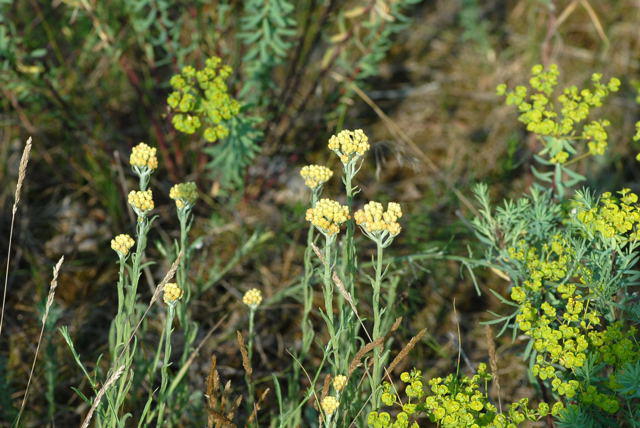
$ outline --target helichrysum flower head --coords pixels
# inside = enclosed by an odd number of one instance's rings
[[[191,208],[196,201],[198,197],[198,191],[195,182],[187,182],[185,183],[180,183],[173,186],[170,190],[170,198],[174,200],[178,209],[186,208]]]
[[[360,210],[356,211],[354,218],[356,222],[368,236],[375,240],[386,236],[391,237],[397,236],[401,232],[401,227],[397,221],[402,215],[400,205],[394,202],[389,203],[385,212],[381,203],[371,201]]]
[[[307,165],[302,168],[300,172],[301,177],[304,179],[305,185],[312,189],[315,189],[321,186],[325,183],[332,177],[333,173],[329,168],[323,166],[317,165]]]
[[[318,201],[314,207],[307,210],[306,215],[306,220],[308,221],[326,235],[336,235],[340,230],[341,225],[349,219],[348,207],[342,205],[336,201],[324,198]]]
[[[242,300],[244,304],[248,306],[252,309],[254,309],[258,307],[262,301],[262,294],[260,290],[254,288],[247,291],[244,295]]]
[[[327,415],[331,415],[332,414],[336,411],[339,406],[339,402],[335,397],[331,396],[327,396],[322,399],[321,404],[322,409]]]
[[[347,384],[348,380],[346,376],[344,375],[337,375],[333,380],[333,385],[334,389],[338,392],[342,391]]]
[[[131,166],[141,168],[147,168],[151,170],[157,169],[158,165],[158,161],[156,155],[156,148],[153,148],[144,143],[140,143],[133,148],[130,157],[130,162]]]
[[[167,283],[164,287],[163,299],[166,304],[172,304],[181,298],[183,294],[183,290],[175,283]]]
[[[123,257],[127,255],[132,247],[134,246],[135,242],[133,238],[127,234],[121,234],[114,237],[111,241],[111,248],[115,251],[121,256]]]
[[[357,159],[364,155],[369,148],[368,138],[362,130],[359,129],[354,131],[344,130],[330,138],[328,147],[337,154],[344,165],[346,165],[355,159]]]
[[[144,216],[150,211],[154,209],[154,203],[151,189],[144,191],[131,191],[128,195],[128,202],[134,209],[139,216]]]

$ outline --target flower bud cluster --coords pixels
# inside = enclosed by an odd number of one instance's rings
[[[143,168],[147,168],[151,170],[154,170],[158,168],[158,160],[156,156],[156,148],[153,148],[142,142],[133,147],[130,157],[130,165],[134,167]]]
[[[258,307],[262,301],[262,293],[259,289],[253,288],[245,292],[242,300],[244,304],[248,306],[253,309]]]
[[[130,191],[128,195],[128,202],[134,209],[139,216],[144,216],[150,211],[154,209],[154,204],[152,192],[150,189],[145,191]]]
[[[170,190],[170,198],[174,200],[177,208],[179,209],[186,208],[191,208],[195,203],[198,198],[198,191],[195,182],[186,182],[184,183],[175,184]]]
[[[301,177],[303,178],[306,186],[313,190],[321,186],[325,183],[331,178],[333,174],[332,170],[326,167],[319,165],[307,165],[302,168],[300,172]]]
[[[401,227],[397,221],[403,215],[399,204],[394,202],[390,202],[387,207],[387,211],[384,211],[382,203],[373,201],[366,204],[362,209],[355,212],[354,219],[358,225],[362,228],[365,233],[375,236],[385,232],[394,237],[400,233]]]
[[[166,304],[172,304],[181,298],[183,294],[183,290],[175,283],[166,283],[163,290],[163,299]]]
[[[343,164],[346,165],[360,158],[368,151],[370,147],[367,135],[360,129],[352,131],[350,130],[344,130],[331,137],[328,144],[329,149],[335,152],[338,156]]]
[[[111,241],[111,248],[118,253],[121,257],[127,256],[131,248],[135,245],[135,241],[130,235],[126,234],[121,234],[114,237]]]
[[[338,408],[339,406],[339,402],[337,398],[333,396],[329,395],[325,397],[324,397],[321,402],[321,407],[324,412],[328,415],[332,415]]]
[[[306,220],[321,231],[324,235],[332,236],[336,235],[340,230],[341,226],[350,218],[348,207],[340,204],[339,202],[325,198],[318,201],[314,207],[310,208],[306,211]]]

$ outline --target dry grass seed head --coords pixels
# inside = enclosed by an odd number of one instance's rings
[[[18,178],[16,187],[13,208],[12,208],[14,215],[17,210],[17,207],[20,200],[22,187],[26,174],[28,164],[30,157],[30,153],[32,146],[32,139],[33,138],[29,137],[23,150],[19,166]]]
[[[250,360],[248,356],[248,352],[244,342],[244,339],[240,331],[237,331],[237,341],[242,357],[242,364],[247,376],[251,376],[253,372]]]

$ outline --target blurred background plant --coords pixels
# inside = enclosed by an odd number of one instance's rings
[[[167,195],[175,182],[194,181],[202,192],[190,234],[193,240],[190,279],[196,291],[191,296],[192,319],[199,324],[197,344],[220,319],[225,320],[207,340],[185,378],[190,391],[209,391],[210,421],[244,412],[234,401],[243,394],[243,373],[233,335],[248,321],[240,299],[249,288],[261,288],[266,299],[255,315],[254,378],[259,393],[291,362],[290,348],[298,349],[299,319],[304,311],[294,287],[300,280],[306,237],[303,212],[308,201],[296,167],[318,160],[329,136],[342,128],[364,128],[373,145],[359,178],[363,200],[399,201],[403,208],[403,232],[394,244],[394,276],[405,282],[396,303],[405,320],[393,336],[398,348],[426,326],[428,332],[396,371],[405,371],[417,361],[432,374],[449,374],[451,361],[461,348],[465,366],[487,357],[485,333],[476,321],[491,318],[485,311],[502,305],[496,296],[470,294],[471,278],[453,261],[434,261],[442,252],[464,254],[471,234],[467,220],[475,210],[468,199],[471,184],[479,180],[489,183],[493,199],[520,194],[535,179],[528,168],[541,148],[494,92],[497,83],[522,84],[534,63],[558,64],[563,86],[588,83],[594,70],[623,81],[597,114],[609,118],[609,155],[575,167],[594,190],[630,187],[637,191],[636,143],[630,142],[639,113],[637,103],[640,6],[637,1],[597,2],[590,0],[444,1],[427,2],[400,0],[213,1],[145,0],[136,2],[77,0],[1,0],[0,5],[0,107],[1,111],[0,180],[0,206],[9,213],[18,162],[26,134],[34,137],[32,160],[17,222],[5,327],[0,343],[0,421],[12,420],[22,397],[48,288],[49,267],[64,253],[66,260],[46,330],[45,343],[23,420],[30,424],[76,425],[88,408],[69,388],[81,384],[81,377],[54,325],[66,325],[84,361],[94,361],[107,350],[107,332],[117,304],[113,294],[118,270],[108,246],[114,230],[133,233],[124,190],[135,187],[124,171],[129,149],[142,140],[159,149],[160,170],[152,180],[158,192],[158,230],[151,233],[148,251],[153,258],[171,249],[180,229]],[[234,70],[227,80],[230,95],[242,105],[228,136],[213,143],[175,130],[167,103],[171,78],[188,65],[200,70],[213,55]],[[521,377],[526,367],[516,353],[523,341],[498,341],[503,396],[519,398],[537,394]],[[477,271],[477,281],[493,285],[497,292],[507,285],[490,271]],[[262,404],[262,415],[277,408],[273,390]],[[149,320],[148,333],[157,338],[163,323]],[[8,236],[10,217],[0,217],[0,234]],[[150,267],[152,277],[159,281],[167,265]],[[308,359],[322,358],[314,346]]]

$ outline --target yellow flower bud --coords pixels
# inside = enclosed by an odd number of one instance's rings
[[[318,201],[314,207],[307,210],[306,215],[306,220],[316,227],[322,232],[327,235],[334,235],[338,233],[342,224],[344,223],[350,218],[347,206],[340,205],[337,201],[324,198]]]
[[[115,251],[121,256],[125,256],[129,253],[130,249],[134,246],[135,242],[133,238],[127,234],[121,234],[114,237],[111,241],[111,248]]]
[[[326,167],[318,165],[307,165],[302,168],[300,172],[301,177],[303,178],[306,186],[312,189],[316,188],[327,182],[333,175],[333,171]]]
[[[332,414],[336,411],[339,406],[339,402],[338,401],[335,397],[331,396],[326,396],[326,397],[322,399],[321,404],[322,409],[327,415],[331,415]]]
[[[186,182],[174,185],[170,190],[170,194],[169,195],[171,199],[175,200],[176,207],[180,209],[184,207],[191,207],[196,201],[198,197],[198,193],[197,188],[195,182]]]
[[[144,191],[131,191],[128,195],[128,202],[134,209],[138,215],[145,215],[149,211],[154,210],[154,203],[151,189]]]
[[[333,380],[333,385],[334,389],[338,392],[342,391],[347,384],[348,380],[348,378],[344,375],[337,375]]]
[[[262,301],[262,294],[260,290],[254,288],[247,291],[244,295],[242,300],[244,304],[248,306],[253,309],[260,305]]]
[[[183,290],[179,288],[176,283],[167,283],[164,287],[163,301],[167,304],[171,304],[175,302],[181,298],[183,294]]]
[[[363,209],[359,210],[354,213],[354,218],[357,224],[367,233],[376,237],[386,232],[393,237],[397,236],[401,232],[401,227],[397,221],[402,215],[400,205],[394,202],[390,202],[387,207],[387,211],[383,211],[383,205],[377,202],[373,201],[365,205]]]
[[[156,148],[153,148],[144,143],[140,143],[133,148],[130,157],[130,162],[131,166],[136,167],[142,168],[146,167],[152,170],[157,169],[158,165],[158,161],[156,155]]]
[[[363,156],[370,147],[368,142],[368,138],[361,129],[359,129],[354,131],[344,130],[330,138],[328,145],[329,149],[333,151],[337,154],[344,165]]]

